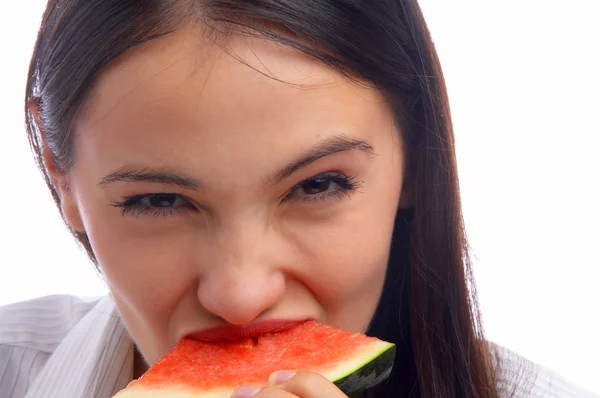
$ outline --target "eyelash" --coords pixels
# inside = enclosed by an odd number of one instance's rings
[[[344,195],[350,196],[351,194],[356,192],[362,185],[361,181],[357,181],[355,177],[350,177],[340,173],[332,172],[327,172],[304,180],[297,184],[287,193],[283,199],[283,201],[294,200],[292,196],[292,192],[301,187],[303,184],[320,179],[326,179],[338,186],[331,191],[312,195],[308,195],[301,197],[297,197],[297,200],[305,202],[313,202],[321,200],[326,200],[330,198],[339,199]]]
[[[327,172],[304,180],[294,186],[280,201],[285,202],[295,200],[307,203],[312,203],[317,201],[333,199],[339,200],[345,195],[350,196],[354,193],[362,186],[362,182],[357,181],[355,177],[349,177],[340,173],[334,172]],[[178,214],[185,213],[195,208],[189,199],[182,195],[173,193],[157,193],[155,194],[145,194],[130,196],[124,196],[122,201],[116,202],[112,202],[111,205],[121,209],[122,216],[129,215],[127,214],[136,216],[147,215],[166,218]],[[328,181],[328,190],[332,182],[336,187],[325,192],[294,197],[293,192],[299,189],[302,189],[302,185],[319,180],[324,179]],[[159,207],[143,204],[142,200],[160,199],[161,197],[182,201],[183,205],[179,207]]]

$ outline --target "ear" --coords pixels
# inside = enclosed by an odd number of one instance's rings
[[[60,167],[56,162],[55,157],[50,148],[46,140],[44,126],[40,111],[40,99],[34,98],[28,104],[28,109],[34,119],[40,135],[41,154],[45,169],[52,186],[59,198],[59,204],[62,215],[65,221],[74,231],[84,233],[85,230],[77,202],[69,183],[69,174]]]

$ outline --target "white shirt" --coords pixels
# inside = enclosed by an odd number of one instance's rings
[[[84,299],[62,295],[55,295],[0,307],[0,398],[109,398],[127,385],[133,376],[133,343],[122,322],[111,298]],[[517,370],[525,363],[537,373],[536,377],[520,386],[515,397],[600,398],[596,395],[581,389],[546,369],[527,361],[506,349],[501,349],[502,361],[499,383],[504,391],[512,390]]]

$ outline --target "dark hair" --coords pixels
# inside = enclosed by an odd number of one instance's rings
[[[398,210],[393,237],[388,272],[380,304],[368,332],[398,345],[398,352],[394,371],[387,383],[369,394],[379,397],[495,397],[499,395],[494,364],[495,353],[483,334],[462,218],[451,116],[443,75],[433,43],[416,0],[56,0],[49,0],[31,61],[27,86],[26,120],[29,138],[37,161],[56,202],[60,206],[60,198],[51,182],[42,155],[45,144],[58,168],[67,171],[74,161],[74,122],[88,97],[98,73],[110,62],[136,45],[173,31],[192,21],[201,19],[220,34],[257,34],[295,48],[334,68],[348,77],[370,82],[383,94],[393,111],[407,151],[407,178],[414,201],[411,210]],[[72,231],[94,261],[94,253],[84,232]],[[38,111],[32,111],[31,104],[36,104]]]

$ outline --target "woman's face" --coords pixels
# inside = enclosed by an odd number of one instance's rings
[[[266,40],[237,37],[211,44],[197,27],[190,27],[135,48],[111,64],[100,77],[76,126],[76,162],[66,176],[54,175],[61,188],[63,211],[70,225],[87,233],[121,316],[148,363],[152,364],[189,333],[221,325],[242,325],[263,320],[312,318],[353,331],[365,331],[376,308],[383,286],[395,214],[400,200],[403,177],[403,149],[390,111],[376,90],[352,83],[308,57]]]

